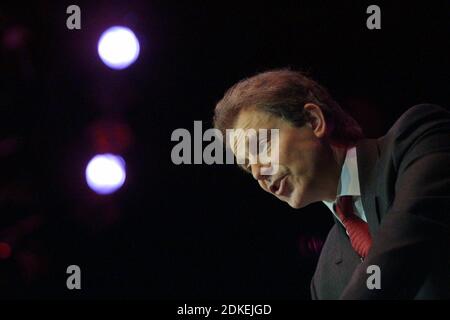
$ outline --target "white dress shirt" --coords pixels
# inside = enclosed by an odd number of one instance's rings
[[[353,205],[354,213],[364,221],[367,222],[367,220],[362,203],[358,172],[357,162],[356,147],[353,147],[347,150],[346,157],[342,166],[340,179],[338,184],[337,193],[337,197],[335,201],[322,201],[331,211],[339,221],[341,221],[337,215],[335,209],[336,200],[341,196],[353,196]]]

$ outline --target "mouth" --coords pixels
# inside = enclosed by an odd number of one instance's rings
[[[287,174],[282,176],[277,179],[269,186],[269,190],[274,194],[279,196],[279,195],[283,194],[284,191],[286,187],[286,184]]]

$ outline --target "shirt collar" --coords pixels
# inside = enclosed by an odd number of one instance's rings
[[[358,169],[357,162],[356,147],[353,147],[347,150],[346,157],[342,166],[340,178],[338,183],[337,192],[337,197],[344,196],[361,196],[359,181]],[[334,201],[323,201],[332,211]]]

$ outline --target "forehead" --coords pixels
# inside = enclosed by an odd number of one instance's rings
[[[279,129],[289,124],[287,122],[279,117],[274,115],[267,112],[262,111],[254,109],[248,109],[240,112],[235,122],[233,127],[236,129],[256,129],[254,130],[263,129]]]

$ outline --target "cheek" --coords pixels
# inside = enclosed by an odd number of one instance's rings
[[[294,174],[299,174],[301,169],[305,166],[305,149],[301,142],[293,136],[290,136],[280,140],[279,149],[279,163],[289,168],[290,171]]]
[[[280,144],[278,160],[280,165],[283,166],[289,167],[290,171],[292,169],[293,164],[295,166],[298,162],[302,162],[295,147],[295,145],[284,144]]]
[[[296,151],[292,153],[288,160],[294,171],[296,175],[313,178],[316,174],[320,159],[317,156],[317,152],[312,145],[301,149],[297,149]]]
[[[305,160],[305,155],[301,152],[297,152],[293,150],[292,151],[292,152],[286,156],[283,160],[279,160],[281,164],[287,167],[291,174],[295,176],[304,176],[308,171],[308,162],[306,158]]]

